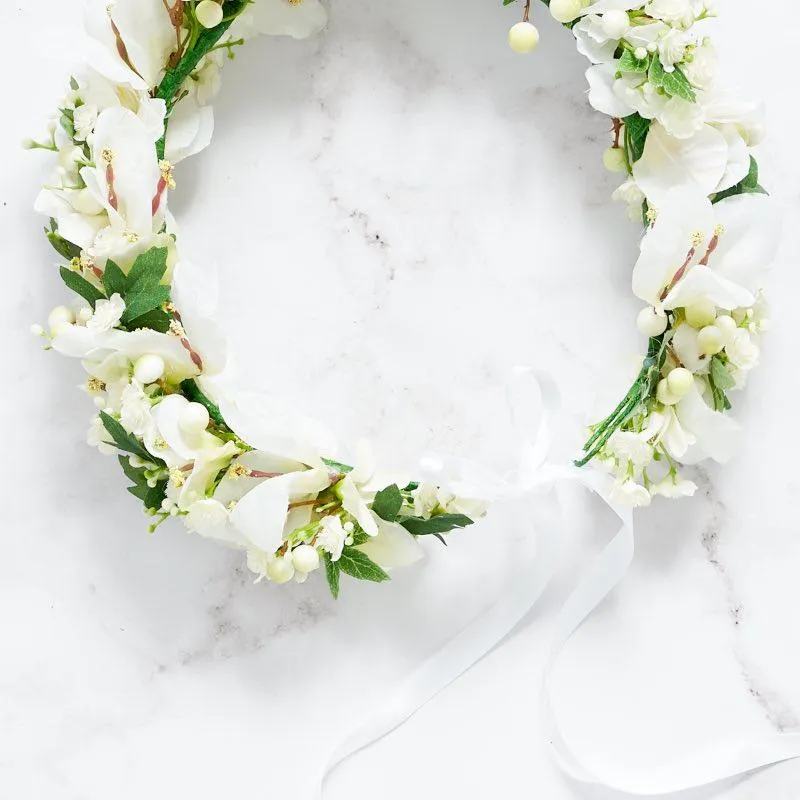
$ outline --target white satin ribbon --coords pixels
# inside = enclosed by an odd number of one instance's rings
[[[518,369],[509,390],[509,401],[518,431],[520,428],[519,389],[522,381],[531,377],[538,385],[542,403],[537,433],[532,441],[526,437],[522,444],[518,468],[507,477],[499,477],[469,462],[444,462],[438,459],[425,459],[424,470],[431,474],[456,473],[449,485],[463,491],[478,481],[483,487],[489,486],[496,498],[520,496],[563,480],[579,482],[600,495],[620,519],[621,528],[584,573],[556,618],[550,654],[545,667],[541,692],[542,729],[551,746],[554,758],[566,775],[584,784],[621,792],[633,798],[675,794],[741,776],[758,769],[800,757],[800,733],[780,734],[718,744],[658,771],[650,770],[646,779],[591,771],[567,743],[556,721],[550,698],[549,678],[565,644],[626,573],[634,557],[634,530],[631,510],[615,508],[607,499],[604,480],[590,471],[548,465],[547,458],[552,436],[552,423],[560,408],[559,393],[550,378],[527,369]],[[550,529],[538,535],[536,556],[509,585],[500,598],[415,671],[368,718],[335,747],[321,773],[315,778],[311,797],[321,798],[325,779],[341,762],[395,730],[449,685],[497,647],[531,611],[555,573],[561,554],[561,539]]]

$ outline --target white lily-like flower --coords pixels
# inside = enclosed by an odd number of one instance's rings
[[[107,226],[97,234],[89,252],[99,262],[109,258],[126,267],[138,255],[151,248],[164,223],[166,206],[167,182],[160,167],[151,133],[140,119],[131,110],[121,107],[108,108],[100,114],[96,123],[92,147],[94,166],[81,169],[81,176],[97,201],[105,208],[108,219]]]
[[[660,421],[660,426],[654,441],[657,444],[663,445],[671,457],[678,460],[683,459],[692,445],[696,444],[698,438],[682,425],[674,407],[665,407],[663,412],[651,415]]]
[[[400,524],[378,519],[378,533],[358,548],[383,569],[388,570],[412,565],[424,557],[425,551],[414,537]]]
[[[739,426],[730,415],[714,411],[703,397],[704,382],[698,378],[693,388],[675,407],[675,415],[683,430],[691,435],[693,440],[685,453],[679,457],[684,464],[696,464],[707,459],[712,459],[720,463],[726,462],[733,456],[738,442]]]
[[[676,475],[670,474],[652,486],[650,490],[652,495],[657,495],[672,499],[676,499],[695,496],[698,486],[693,482],[685,479],[681,479]]]
[[[341,557],[346,540],[349,535],[339,515],[330,515],[323,518],[321,522],[321,529],[317,537],[317,544],[321,549],[329,554],[332,561],[338,561]]]
[[[650,492],[643,486],[630,479],[615,481],[610,492],[610,498],[613,503],[628,508],[636,508],[650,506],[652,499]]]
[[[163,74],[171,54],[177,47],[175,30],[164,2],[158,0],[89,0],[84,17],[84,25],[89,38],[87,49],[89,62],[94,69],[115,83],[147,91],[157,86]]]
[[[707,197],[690,187],[677,187],[668,193],[658,210],[658,219],[642,240],[641,253],[633,272],[633,290],[636,295],[654,307],[668,309],[690,306],[701,301],[710,301],[721,309],[747,308],[753,304],[761,287],[763,275],[773,259],[777,246],[777,222],[761,196],[752,194],[730,197],[713,206]]]
[[[202,536],[220,541],[225,544],[232,544],[228,523],[229,513],[228,509],[215,498],[203,498],[191,504],[187,509],[187,513],[184,517],[184,523],[189,530]]]

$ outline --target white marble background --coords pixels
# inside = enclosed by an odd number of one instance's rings
[[[228,277],[223,306],[241,368],[253,382],[281,382],[298,404],[329,421],[347,442],[366,434],[382,454],[409,464],[431,448],[502,464],[513,446],[501,391],[510,367],[523,362],[554,371],[578,426],[600,387],[607,399],[625,382],[630,358],[640,346],[628,284],[638,232],[607,199],[615,184],[599,164],[608,134],[584,100],[583,68],[569,37],[536,8],[544,41],[535,57],[518,58],[505,48],[505,32],[519,12],[494,0],[376,2],[336,0],[329,32],[313,42],[259,41],[227,69],[214,148],[180,169],[175,202],[186,253],[215,260]],[[47,171],[41,158],[18,149],[60,97],[80,27],[79,0],[8,1],[0,7],[6,64],[0,132],[0,240],[3,246],[3,517],[0,571],[0,799],[5,800],[125,800],[246,796],[305,800],[300,787],[331,741],[409,670],[497,596],[545,514],[522,507],[498,509],[486,522],[453,538],[448,553],[433,545],[427,563],[382,587],[348,584],[338,605],[319,581],[287,589],[252,585],[237,556],[168,526],[151,538],[115,464],[83,444],[90,404],[76,389],[80,368],[39,350],[26,329],[66,296],[30,204]],[[555,681],[556,708],[571,742],[593,762],[648,769],[724,736],[800,728],[800,525],[798,521],[796,299],[800,290],[800,167],[795,156],[798,122],[795,52],[800,27],[791,0],[762,3],[727,0],[720,35],[732,81],[770,102],[772,134],[761,154],[763,180],[790,221],[773,281],[774,325],[762,366],[736,410],[747,426],[742,455],[730,466],[701,473],[702,493],[690,502],[658,504],[638,517],[639,554],[625,582],[567,648]],[[597,797],[565,781],[549,760],[537,726],[538,677],[552,619],[578,569],[611,533],[610,521],[600,508],[572,495],[565,527],[571,555],[535,620],[398,732],[337,770],[327,785],[325,800],[381,798]],[[717,792],[725,800],[798,800],[800,764],[789,764]]]

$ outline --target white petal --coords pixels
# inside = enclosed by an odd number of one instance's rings
[[[728,158],[725,172],[714,191],[723,191],[736,185],[747,176],[750,168],[750,153],[747,145],[735,126],[727,125],[720,129],[728,146]]]
[[[616,71],[616,63],[609,63],[592,66],[587,70],[586,75],[589,87],[588,99],[593,108],[609,116],[616,117],[624,117],[630,115],[634,109],[614,92],[614,86]]]
[[[672,188],[682,186],[692,186],[705,195],[713,193],[725,174],[728,162],[728,148],[724,135],[707,125],[691,137],[680,139],[669,135],[660,123],[653,123],[647,137],[643,154],[633,167],[634,179],[651,203],[658,207]]]
[[[378,534],[378,526],[375,516],[369,508],[360,493],[358,488],[348,475],[342,481],[339,489],[342,500],[342,506],[351,516],[355,518],[361,527],[369,536],[373,537]]]
[[[282,0],[256,0],[250,11],[253,17],[254,23],[259,33],[267,35],[285,35],[300,39],[306,38],[320,32],[327,23],[327,12],[318,0],[306,0],[298,4],[292,4]]]
[[[180,415],[190,403],[183,395],[173,394],[165,397],[153,408],[153,415],[160,435],[172,450],[185,461],[191,461],[194,457],[195,449],[187,443],[180,430],[179,423]]]
[[[237,531],[258,548],[268,553],[273,553],[281,546],[290,500],[290,488],[294,477],[290,474],[267,480],[245,495],[237,504],[231,513],[230,521]]]
[[[696,265],[686,275],[669,293],[663,302],[663,307],[667,309],[682,308],[695,304],[702,300],[709,300],[719,307],[728,310],[739,308],[747,308],[755,303],[755,297],[750,291],[736,283],[727,279],[708,266]]]
[[[192,96],[180,101],[171,115],[167,133],[165,156],[173,164],[198,153],[208,147],[211,142],[214,129],[214,112],[211,106],[200,107],[197,103],[196,97]]]
[[[424,551],[415,538],[399,524],[380,520],[378,534],[358,548],[383,569],[389,570],[394,568],[408,566],[415,563],[424,557]]]

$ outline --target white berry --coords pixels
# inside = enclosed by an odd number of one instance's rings
[[[295,570],[288,558],[279,557],[269,563],[266,570],[268,579],[278,584],[284,584],[291,580],[294,575]]]
[[[603,158],[603,162],[606,169],[611,172],[618,172],[627,171],[627,161],[623,149],[616,147],[610,147],[604,151]]]
[[[635,48],[634,53],[635,58],[640,61],[647,58],[648,52],[646,47],[642,46]]]
[[[190,402],[181,410],[178,422],[178,427],[183,435],[189,437],[198,437],[207,427],[210,420],[208,410],[201,403]]]
[[[199,23],[204,27],[208,29],[213,28],[220,24],[223,19],[223,11],[221,3],[211,0],[203,0],[196,6],[195,15]]]
[[[645,307],[639,314],[637,318],[637,326],[640,332],[649,337],[654,337],[659,336],[665,332],[668,324],[666,315],[660,314],[652,307]]]
[[[621,10],[613,9],[603,13],[601,25],[604,33],[611,39],[621,39],[628,31],[630,27],[630,22],[627,12]]]
[[[573,21],[579,16],[582,9],[582,4],[580,0],[551,0],[549,7],[550,12],[554,19],[561,23],[568,23]]]
[[[150,384],[156,382],[164,375],[165,369],[165,363],[162,357],[152,354],[147,354],[140,357],[136,362],[134,366],[134,377],[143,384]]]
[[[732,317],[728,315],[722,315],[717,318],[714,324],[718,327],[726,338],[733,334],[738,327],[738,325]]]
[[[313,547],[309,545],[301,545],[292,551],[292,559],[294,567],[297,571],[307,574],[319,568],[320,564],[320,559],[318,551]]]
[[[48,326],[53,333],[60,327],[74,323],[75,317],[72,311],[65,306],[54,307],[48,316]]]
[[[670,392],[678,397],[683,397],[690,391],[694,384],[694,377],[690,370],[682,367],[678,367],[670,372],[666,379]]]
[[[697,340],[700,351],[707,356],[712,356],[721,352],[724,347],[724,339],[722,331],[715,325],[709,325],[699,331]]]
[[[508,36],[508,41],[511,48],[514,52],[521,54],[526,54],[532,52],[538,45],[540,36],[538,30],[532,23],[523,21],[516,24],[510,29]]]
[[[674,405],[681,399],[672,392],[666,379],[662,379],[657,386],[657,400],[664,405]]]
[[[693,304],[685,309],[687,323],[698,330],[714,323],[716,318],[716,307],[714,303],[706,299]]]

